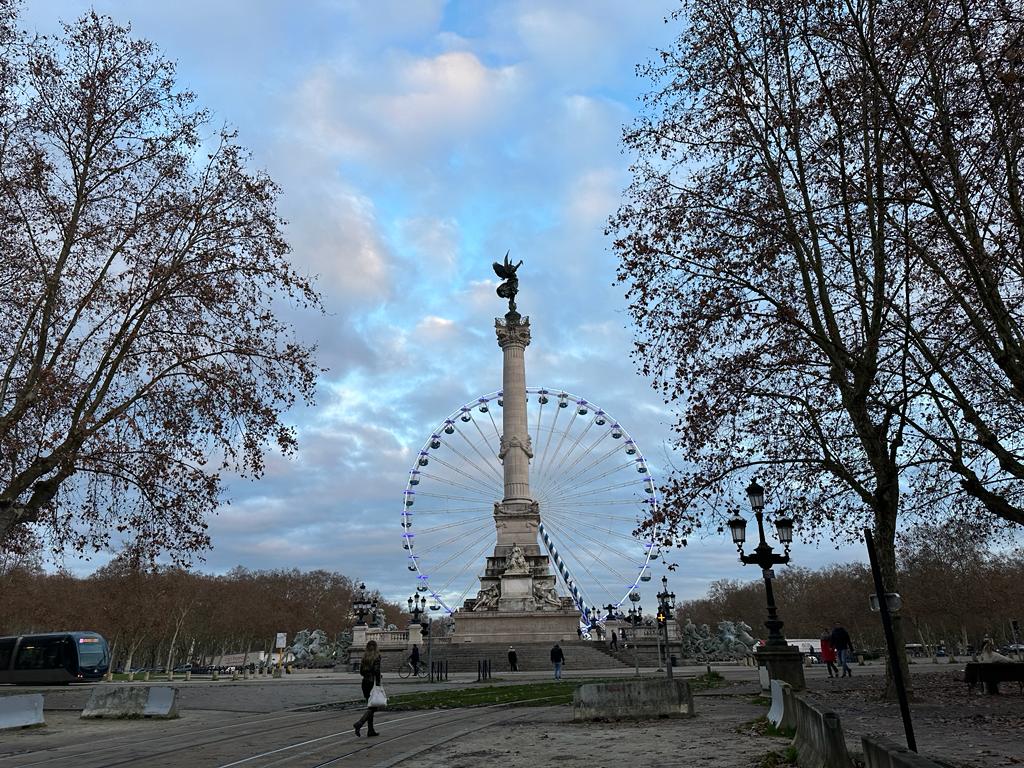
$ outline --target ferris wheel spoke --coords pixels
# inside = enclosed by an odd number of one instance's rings
[[[491,409],[488,409],[488,414],[497,439],[498,440],[499,450],[500,452],[501,432],[497,425],[492,412]]]
[[[495,486],[488,486],[483,482],[466,473],[457,467],[435,456],[435,460],[442,465],[451,469],[458,474],[475,482],[474,486],[464,484],[447,477],[443,477],[430,473],[421,472],[421,481],[424,479],[435,480],[441,484],[448,484],[468,490],[488,494],[493,494],[495,490]]]
[[[622,471],[627,468],[631,468],[634,464],[631,460],[613,467],[585,480],[580,480],[576,483],[577,487],[585,486],[603,479],[611,475]]]
[[[549,474],[547,479],[549,485],[554,482],[557,473],[562,475],[564,479],[562,484],[570,483],[575,476],[569,473],[582,462],[592,455],[594,451],[610,434],[608,431],[604,431],[599,434],[596,440],[589,444],[581,453],[577,454],[569,464],[560,465],[556,470]],[[579,472],[585,473],[586,469],[614,454],[618,449],[617,445],[611,449],[607,454],[602,454],[593,462]],[[593,425],[593,421],[588,425],[588,429]]]
[[[572,427],[576,420],[577,416],[576,410],[574,408],[572,417],[571,417],[567,426],[560,434],[559,440],[555,448],[554,457],[559,457],[567,435],[571,433]],[[549,468],[543,465],[538,468],[538,473],[542,475],[546,473]],[[558,410],[564,410],[559,406]],[[551,461],[555,460],[553,457]]]
[[[452,544],[464,538],[468,535],[466,532],[458,532],[450,538],[441,541],[429,544],[425,547],[415,547],[415,553],[421,558],[428,555],[439,548]],[[478,528],[485,529],[492,527],[488,525],[482,524]],[[435,568],[447,563],[450,559],[441,564],[435,565]],[[469,533],[476,533],[474,531]]]
[[[470,579],[455,603],[456,606],[460,605],[465,601],[466,597],[476,584],[477,581]],[[467,560],[468,564],[476,563],[485,556],[491,545],[490,541],[485,543],[483,548],[477,551],[474,557]],[[464,569],[459,575],[463,574],[468,569]],[[454,581],[454,577],[449,581]]]
[[[597,538],[589,533],[587,529],[584,529],[575,524],[574,519],[567,515],[549,515],[548,520],[555,519],[564,530],[569,530],[574,532],[579,536],[599,546],[616,554],[620,557],[633,565],[640,566],[644,563],[634,559],[636,555],[631,555],[624,551],[611,546],[604,540]],[[640,544],[634,539],[628,538],[629,542]]]
[[[429,498],[432,499],[453,500],[457,501],[476,502],[480,501],[480,497],[471,497],[448,494],[436,493],[425,491],[417,492],[417,499]]]
[[[485,552],[490,546],[490,531],[488,531],[472,540],[462,548],[435,566],[435,570],[440,570],[457,558],[463,555],[468,551],[482,542],[486,542],[481,552]],[[441,586],[440,590],[445,590],[457,579],[466,573],[469,569],[474,567],[478,564],[479,556],[465,559],[463,566],[455,573]]]
[[[491,457],[488,462],[496,460],[497,455],[500,451],[500,435],[498,435],[499,445],[495,446],[490,443],[490,439],[485,434],[476,419],[472,419],[473,424],[483,441],[483,444],[487,446],[488,450],[488,455]],[[480,453],[479,448],[477,448],[477,452]],[[488,408],[488,416],[490,412]]]
[[[596,513],[588,512],[587,518],[596,518],[616,521],[629,523],[632,525],[636,525],[643,521],[637,516],[631,516]],[[559,510],[568,509],[559,505],[553,505],[553,508]],[[541,505],[542,516],[546,514],[546,507]],[[573,507],[571,509],[575,510],[577,508]]]
[[[435,533],[439,531],[452,529],[453,528],[467,525],[476,522],[492,519],[491,515],[482,515],[474,518],[468,518],[461,520],[436,526],[420,529],[415,532],[420,536]]]
[[[546,498],[551,501],[557,501],[565,499],[574,499],[583,498],[623,488],[635,486],[635,481],[629,480],[589,490],[583,493],[575,494],[564,494],[557,496],[547,496]]]
[[[610,536],[627,541],[633,544],[644,544],[634,537],[612,529],[594,525],[588,521],[588,530],[597,531],[608,534]],[[560,513],[553,513],[548,516],[557,519],[572,519],[570,516]],[[639,565],[639,562],[633,563]]]
[[[549,477],[557,475],[565,466],[566,461],[573,455],[576,449],[593,426],[593,420],[587,422],[586,426],[580,434],[575,439],[566,451],[561,454],[557,463],[552,465],[551,469],[547,473]]]
[[[604,585],[603,580],[596,576],[587,565],[585,560],[577,555],[573,549],[569,548],[568,551],[572,553],[570,556],[591,579],[609,597],[613,600],[615,599]],[[601,558],[596,555],[585,546],[575,541],[573,537],[569,536],[562,531],[565,541],[571,541],[574,547],[577,546],[581,549],[590,557],[592,562],[604,562]],[[548,531],[553,528],[557,531],[561,530],[559,525],[553,526],[548,522]],[[558,548],[564,559],[566,548],[559,546]],[[622,579],[626,578],[609,566],[610,570]],[[555,540],[556,546],[558,545],[557,539]]]
[[[544,452],[537,467],[537,471],[538,475],[543,475],[545,467],[547,463],[547,457],[553,437],[557,430],[559,418],[563,409],[558,406],[554,406],[554,415],[552,423],[547,435]],[[565,430],[560,433],[562,439],[564,439]],[[572,422],[571,420],[568,427],[571,427]]]
[[[540,443],[540,432],[541,422],[544,410],[545,403],[539,401],[536,424],[535,437],[532,444],[536,447],[539,447]],[[538,402],[540,396],[538,394]]]
[[[456,428],[456,432],[470,447],[479,457],[483,462],[483,466],[480,465],[449,443],[447,447],[468,464],[477,470],[482,475],[489,474],[493,474],[497,480],[503,481],[502,476],[497,467],[491,462],[496,459],[490,459],[479,450],[479,447],[464,434],[461,429]]]
[[[573,483],[579,478],[586,475],[586,473],[595,467],[599,466],[617,453],[622,450],[619,445],[614,445],[608,450],[599,456],[590,463],[571,475],[568,475],[565,479],[565,484]]]

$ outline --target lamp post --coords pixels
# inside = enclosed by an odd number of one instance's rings
[[[635,677],[640,677],[638,654],[637,636],[638,632],[637,628],[642,622],[642,609],[639,605],[640,596],[638,592],[630,592],[629,599],[633,604],[629,610],[627,618],[633,629],[633,650],[635,669]]]
[[[356,626],[365,626],[365,617],[376,610],[376,602],[371,603],[367,595],[365,583],[361,582],[358,587],[358,592],[353,603],[353,611],[357,618]]]
[[[426,609],[427,600],[416,594],[409,597],[407,601],[408,611],[411,616],[411,624],[420,624],[420,618]]]
[[[664,642],[666,675],[669,680],[673,680],[673,670],[670,652],[668,626],[669,618],[674,616],[675,602],[675,594],[668,591],[667,576],[662,576],[663,590],[656,595],[659,601],[658,614],[659,629],[663,634]]]
[[[759,663],[764,662],[770,678],[787,682],[797,690],[802,690],[805,686],[801,655],[799,649],[788,644],[782,632],[783,622],[779,619],[773,591],[772,580],[776,577],[771,567],[789,563],[793,532],[793,520],[785,516],[776,518],[775,522],[778,541],[784,546],[784,553],[780,555],[766,542],[764,523],[764,490],[755,480],[745,489],[757,523],[759,542],[751,554],[744,554],[745,536],[747,521],[736,512],[728,522],[733,542],[736,546],[743,564],[754,564],[761,568],[765,586],[768,617],[764,624],[768,631],[767,643],[757,654]]]

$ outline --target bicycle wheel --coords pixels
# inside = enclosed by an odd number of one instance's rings
[[[400,678],[407,679],[413,671],[412,666],[408,663],[404,663],[400,668],[398,672]]]

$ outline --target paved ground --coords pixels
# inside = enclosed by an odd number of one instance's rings
[[[378,739],[356,738],[350,727],[359,710],[309,709],[327,702],[359,701],[358,677],[344,673],[301,674],[279,680],[179,682],[182,717],[175,721],[81,721],[77,715],[92,686],[46,689],[46,727],[0,733],[0,768],[94,768],[118,766],[148,766],[174,768],[389,766],[452,768],[499,765],[503,768],[536,768],[556,764],[561,768],[618,768],[637,759],[675,765],[755,767],[766,753],[784,751],[787,740],[768,737],[754,721],[765,713],[751,667],[720,667],[730,685],[697,697],[697,718],[636,723],[574,724],[568,707],[514,709],[503,706],[423,712],[385,712],[378,715]],[[914,703],[919,742],[924,753],[954,757],[953,764],[986,768],[1022,762],[1024,699],[1015,689],[1000,697],[981,697],[953,684],[960,667],[916,665],[913,672],[927,700]],[[851,747],[856,748],[864,732],[901,733],[896,706],[878,703],[881,665],[856,668],[853,680],[828,681],[821,669],[807,670],[810,693],[839,713]],[[436,687],[421,680],[403,681],[386,675],[385,685],[391,694]],[[446,687],[474,685],[475,676],[453,675]],[[508,683],[548,677],[538,672],[504,677]],[[608,671],[570,671],[566,677],[606,676]],[[35,689],[0,687],[0,695],[29,692]],[[703,667],[676,670],[688,677],[703,672]]]

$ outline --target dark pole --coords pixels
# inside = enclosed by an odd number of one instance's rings
[[[903,674],[899,659],[892,623],[871,530],[865,527],[864,534],[885,636],[889,654],[889,659],[898,698],[905,731],[908,749],[916,753],[917,749]]]

